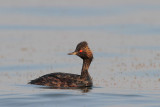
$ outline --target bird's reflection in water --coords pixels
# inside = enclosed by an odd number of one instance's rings
[[[70,88],[62,87],[53,87],[47,86],[49,87],[40,87],[38,88],[49,89],[57,89],[70,90],[79,90],[83,93],[86,93],[91,91],[92,89],[92,87],[68,87]]]

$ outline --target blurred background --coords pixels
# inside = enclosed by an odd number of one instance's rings
[[[155,106],[160,105],[158,102],[160,85],[160,0],[88,0],[29,0],[25,1],[21,0],[7,0],[3,1],[1,0],[0,3],[0,82],[1,86],[0,91],[0,98],[3,106],[10,106],[14,104],[21,106],[23,102],[30,105],[27,106],[34,106],[29,100],[24,99],[18,104],[19,99],[13,100],[9,98],[23,98],[30,95],[29,99],[33,97],[34,105],[38,106],[42,99],[49,102],[43,104],[58,104],[59,99],[54,102],[47,100],[48,96],[44,97],[44,93],[51,92],[54,96],[57,91],[63,92],[63,94],[69,93],[70,91],[40,89],[35,86],[27,85],[29,81],[45,74],[55,72],[65,72],[77,74],[80,74],[81,70],[82,60],[76,56],[68,56],[67,53],[74,51],[78,43],[82,41],[87,41],[94,54],[94,59],[89,70],[94,82],[94,87],[91,91],[89,101],[97,101],[96,97],[104,99],[103,101],[99,100],[93,106],[100,106],[100,103],[106,106],[106,102],[110,103],[115,101],[115,97],[125,98],[124,101],[112,104],[118,107],[119,103],[123,104],[127,103],[126,107],[135,104],[141,104],[146,107],[145,103],[138,103],[129,96],[124,97],[118,94],[122,93],[133,92],[133,96],[142,89],[145,95],[151,94],[150,99],[143,98],[141,101],[149,101],[149,106]],[[108,101],[108,94],[113,92],[119,95],[109,95],[114,99]],[[76,104],[80,104],[80,106],[85,106],[79,102],[69,106],[75,106]],[[76,96],[71,96],[71,102]],[[102,94],[94,94],[96,93],[101,93],[105,94],[105,98]],[[37,97],[35,98],[35,93],[39,93]],[[40,97],[40,101],[34,100]],[[61,97],[60,98],[65,100],[67,98]],[[88,106],[92,104],[84,103]],[[80,96],[78,98],[82,98],[85,96]],[[131,102],[127,100],[131,98]],[[43,96],[39,96],[42,94],[43,92]]]

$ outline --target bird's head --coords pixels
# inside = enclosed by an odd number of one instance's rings
[[[93,59],[93,55],[92,52],[89,47],[87,42],[85,41],[81,42],[77,45],[77,46],[74,52],[70,53],[67,54],[70,55],[76,55],[83,59],[88,59],[92,60]]]

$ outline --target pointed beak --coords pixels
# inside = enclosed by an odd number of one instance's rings
[[[68,53],[68,55],[77,55],[77,52],[70,52],[72,53]]]

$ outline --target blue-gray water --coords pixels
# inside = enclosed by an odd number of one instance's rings
[[[76,107],[87,107],[89,106],[98,107],[160,107],[160,13],[160,1],[133,0],[129,1],[125,0],[118,1],[90,0],[80,1],[66,0],[58,1],[36,1],[32,0],[26,1],[14,0],[16,1],[0,1],[0,86],[0,106],[5,107],[31,107],[35,106],[44,107]],[[66,72],[80,74],[82,62],[82,60],[76,56],[68,56],[67,53],[74,51],[77,44],[83,40],[87,41],[94,54],[94,59],[89,71],[93,79],[94,85],[92,89],[54,89],[47,87],[26,84],[31,80],[48,73],[57,72]]]

